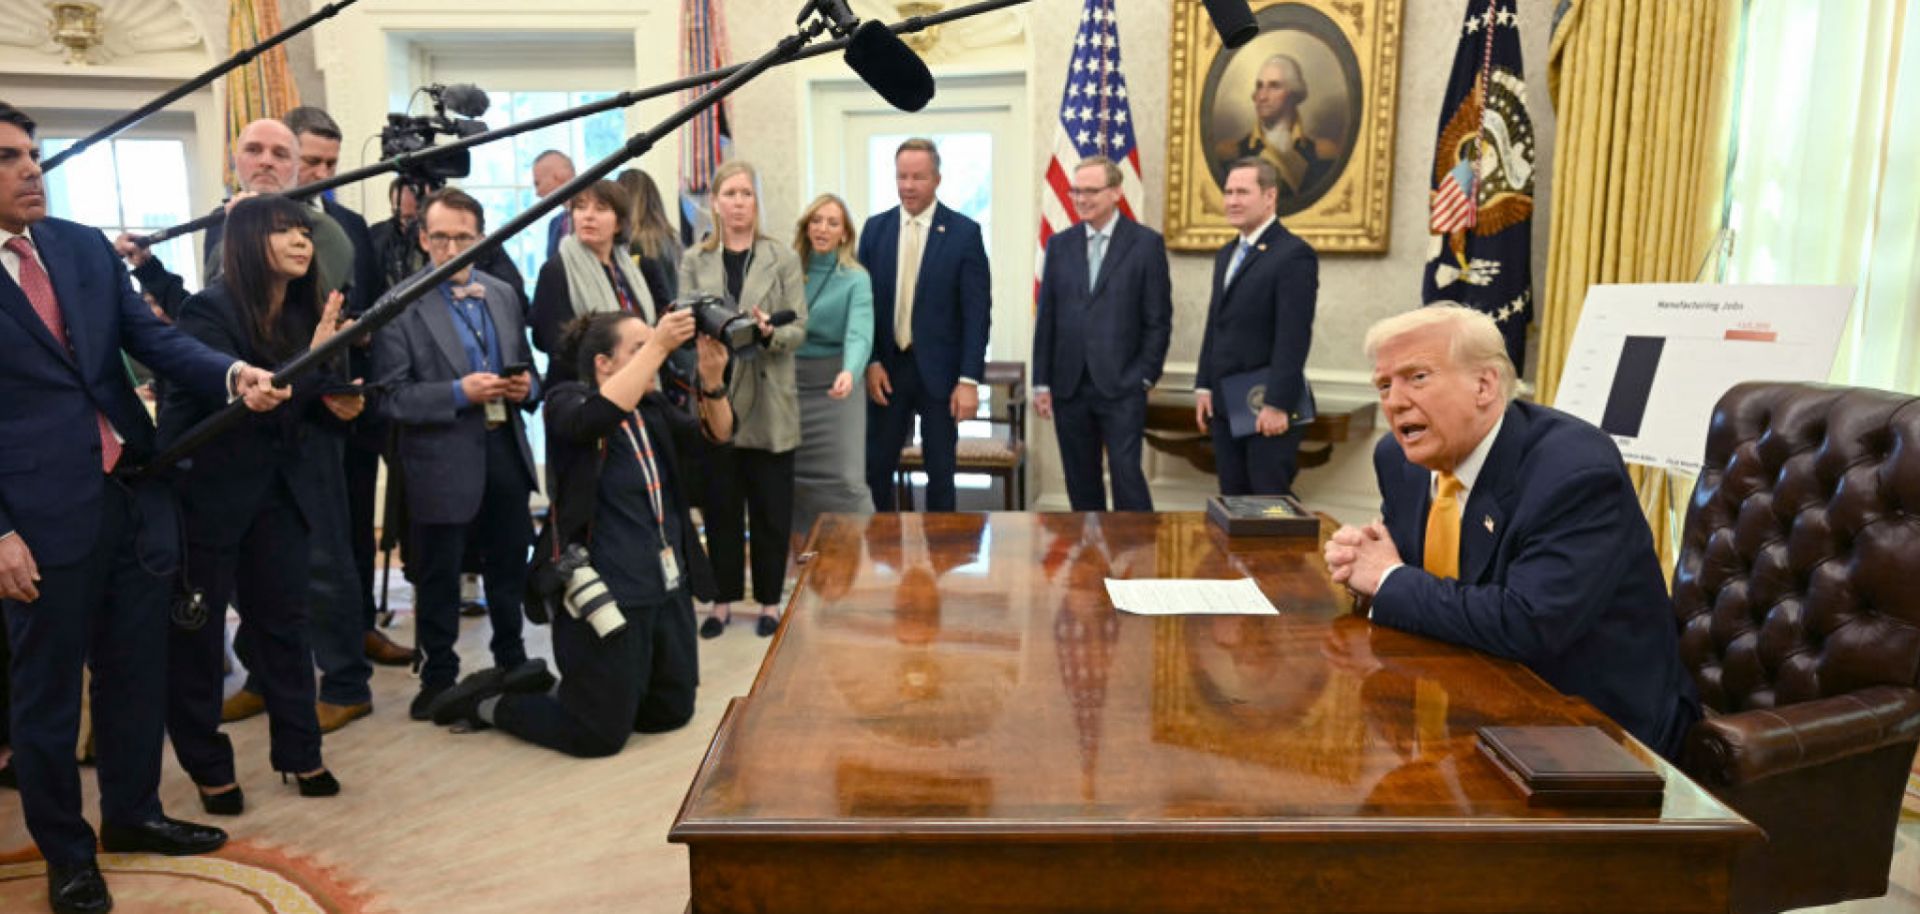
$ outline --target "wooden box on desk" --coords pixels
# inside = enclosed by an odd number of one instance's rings
[[[1531,807],[1661,807],[1664,797],[1665,781],[1657,771],[1595,726],[1489,726],[1477,729],[1479,750],[1525,798]]]
[[[1320,519],[1292,496],[1284,495],[1263,496],[1215,495],[1207,500],[1208,521],[1231,537],[1259,536],[1317,538],[1320,532]]]

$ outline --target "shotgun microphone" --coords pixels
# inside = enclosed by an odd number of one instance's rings
[[[1232,50],[1242,47],[1254,38],[1260,30],[1247,0],[1202,0],[1225,47]]]
[[[886,25],[874,20],[862,22],[852,10],[848,0],[810,0],[798,18],[802,23],[816,12],[827,20],[828,29],[835,37],[849,39],[843,59],[872,89],[896,109],[909,112],[921,111],[935,94],[933,79],[924,62]]]

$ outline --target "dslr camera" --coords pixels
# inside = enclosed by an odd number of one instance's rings
[[[749,355],[754,351],[759,335],[758,326],[754,318],[735,307],[727,298],[708,294],[694,294],[675,299],[667,308],[668,313],[684,309],[693,312],[697,335],[704,335],[724,345],[732,356],[737,358]],[[682,348],[692,349],[696,343],[690,339]]]
[[[591,563],[590,556],[586,548],[579,544],[571,544],[554,564],[554,569],[560,579],[565,582],[562,601],[566,611],[576,619],[588,623],[595,633],[604,640],[623,629],[627,623],[613,596]]]

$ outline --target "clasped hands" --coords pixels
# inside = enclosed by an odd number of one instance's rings
[[[1344,525],[1324,544],[1323,553],[1334,582],[1346,586],[1357,593],[1372,596],[1377,592],[1382,575],[1391,567],[1402,564],[1402,560],[1387,530],[1378,519],[1363,526]]]

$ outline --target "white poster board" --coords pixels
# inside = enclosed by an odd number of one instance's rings
[[[1627,462],[1698,474],[1714,404],[1731,386],[1748,381],[1823,382],[1828,378],[1855,293],[1853,286],[1635,284],[1591,286],[1574,336],[1554,406],[1597,425],[1613,437]]]

